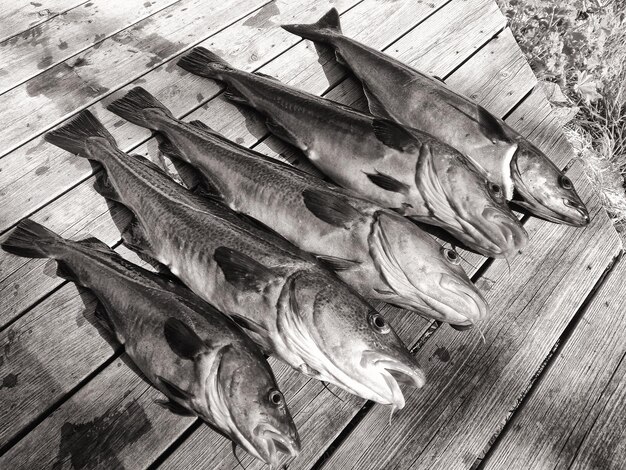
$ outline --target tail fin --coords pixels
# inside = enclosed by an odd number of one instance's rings
[[[185,70],[194,74],[208,78],[220,79],[220,73],[232,69],[232,67],[223,59],[212,52],[202,47],[196,47],[188,54],[180,59],[177,64]]]
[[[297,24],[281,25],[282,28],[289,32],[297,35],[305,39],[322,42],[327,42],[335,34],[342,34],[339,13],[335,8],[332,8],[314,24]]]
[[[117,115],[135,124],[149,129],[158,130],[158,119],[155,121],[155,115],[163,115],[170,118],[174,118],[170,110],[147,91],[141,87],[135,87],[124,96],[108,105],[107,109]]]
[[[94,158],[86,152],[86,147],[88,139],[92,137],[103,137],[116,147],[117,145],[114,138],[94,115],[89,110],[84,110],[71,122],[48,133],[44,137],[46,141],[67,151],[87,158]]]
[[[65,244],[65,240],[57,234],[37,223],[29,219],[23,219],[4,241],[2,242],[1,246],[4,251],[23,257],[38,258],[53,258],[60,253],[60,248]]]

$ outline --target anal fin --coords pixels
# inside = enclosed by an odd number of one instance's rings
[[[266,127],[270,130],[271,133],[290,144],[304,151],[305,151],[307,147],[301,141],[300,142],[296,136],[283,126],[276,122],[275,120],[268,118],[265,122]]]
[[[370,111],[372,115],[388,119],[393,119],[389,114],[385,108],[381,103],[370,90],[366,84],[362,83],[363,90],[366,98],[368,102],[368,106]]]
[[[117,202],[122,202],[120,197],[115,190],[105,170],[98,172],[93,187],[95,191],[105,198]]]
[[[124,245],[133,250],[146,255],[152,258],[155,258],[151,245],[146,235],[144,230],[137,219],[133,219],[127,226],[121,235]]]

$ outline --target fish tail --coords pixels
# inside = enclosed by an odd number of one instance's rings
[[[86,158],[98,160],[96,156],[92,155],[88,150],[88,143],[90,138],[97,137],[104,138],[116,148],[117,144],[113,137],[96,117],[89,110],[83,110],[77,117],[67,124],[47,133],[44,138],[48,142],[69,152]]]
[[[29,219],[24,219],[19,222],[17,226],[1,244],[2,249],[7,252],[23,257],[38,258],[54,258],[63,252],[66,242],[64,239],[52,231],[37,223]]]
[[[327,42],[334,34],[342,34],[339,14],[336,8],[332,8],[315,23],[309,24],[295,24],[281,25],[281,27],[287,31],[303,38],[315,41]]]
[[[108,110],[134,124],[154,130],[159,130],[159,117],[164,117],[173,119],[174,117],[168,108],[142,87],[136,87],[131,90],[123,97],[114,101],[107,106]]]
[[[177,64],[185,70],[194,74],[208,78],[220,79],[222,73],[233,69],[231,65],[219,56],[203,47],[196,47],[188,54],[180,59]]]

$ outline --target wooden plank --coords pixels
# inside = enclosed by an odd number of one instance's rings
[[[124,363],[126,356],[122,356],[113,363],[0,458],[0,468],[24,469],[99,468],[117,469],[126,468],[145,468],[158,454],[160,449],[155,447],[152,441],[142,437],[149,433],[157,437],[187,425],[193,419],[180,417],[165,411],[153,401],[163,397],[156,389],[149,387],[136,373]]]
[[[554,357],[527,400],[515,414],[483,463],[484,470],[517,467],[527,469],[562,468],[596,468],[600,469],[621,468],[626,460],[626,441],[623,431],[626,427],[624,419],[624,380],[626,372],[626,317],[623,313],[623,300],[626,296],[626,260],[621,259],[600,288],[579,321],[571,336]]]
[[[103,4],[90,2],[68,11],[36,27],[10,39],[0,42],[0,94],[1,94],[80,52],[92,47],[98,48],[104,39],[155,13],[179,0],[110,0]]]
[[[82,4],[88,3],[88,0],[51,0],[29,1],[0,0],[0,23],[3,29],[0,33],[0,42],[13,37],[54,18],[68,10]],[[37,30],[31,32],[37,35]]]
[[[384,468],[388,469],[423,468],[471,468],[524,392],[535,373],[575,313],[604,271],[621,249],[621,243],[582,171],[581,165],[576,164],[569,173],[586,202],[593,220],[587,228],[579,229],[532,219],[525,225],[530,235],[530,242],[524,253],[514,259],[509,268],[504,260],[496,260],[478,283],[494,312],[494,316],[481,326],[487,342],[481,343],[476,335],[459,335],[448,329],[438,329],[417,354],[429,380],[424,388],[407,396],[407,406],[397,413],[392,426],[387,426],[388,411],[375,405],[322,468]]]
[[[200,41],[268,2],[268,0],[232,0],[228,2],[206,2],[202,0],[181,0],[170,6],[103,41],[98,49],[92,48],[78,57],[74,57],[57,65],[0,96],[0,122],[4,123],[2,156],[44,132],[83,108],[97,101],[116,89],[139,77],[195,43]]]
[[[623,411],[626,407],[626,361],[622,359],[621,364],[606,389],[603,400],[606,404],[600,413],[596,421],[579,448],[576,456],[570,468],[574,470],[603,469],[623,469],[626,458],[626,441],[624,437],[624,429],[626,429],[626,415]]]

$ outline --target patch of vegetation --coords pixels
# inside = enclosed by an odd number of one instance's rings
[[[566,134],[576,149],[617,228],[626,236],[626,199],[624,179],[626,175],[626,0],[496,0],[509,21],[512,31],[549,98],[567,127]]]

